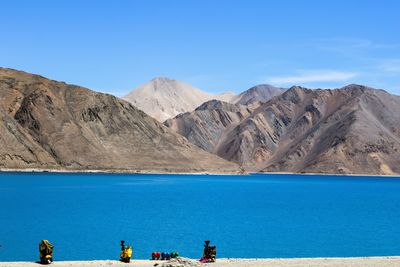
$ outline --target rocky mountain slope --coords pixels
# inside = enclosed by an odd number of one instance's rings
[[[245,118],[251,114],[252,110],[250,107],[232,104],[225,102],[216,100],[212,100],[204,103],[193,111],[181,114],[172,119],[165,121],[164,124],[176,132],[186,137],[190,142],[209,152],[216,153],[215,148],[223,137],[224,133],[239,123]]]
[[[98,93],[81,87],[50,80],[43,77],[9,69],[0,68],[0,168],[28,168],[73,169],[83,170],[88,169],[97,169],[165,171],[188,172],[206,171],[213,172],[237,171],[236,164],[228,162],[197,147],[188,142],[185,138],[173,132],[163,125],[136,108],[127,102],[110,95]]]
[[[237,163],[251,171],[282,171],[299,172],[332,173],[389,174],[400,173],[400,97],[389,94],[384,91],[357,85],[350,85],[343,88],[334,90],[312,90],[299,87],[294,87],[258,107],[239,122],[237,117],[231,123],[217,129],[224,129],[218,133],[218,142],[203,133],[213,132],[216,125],[220,125],[220,120],[214,116],[209,116],[202,118],[194,112],[185,114],[166,123],[169,127],[176,129],[193,143],[226,159]],[[196,136],[206,136],[210,143],[214,145],[211,149],[204,145],[208,141],[201,140]],[[196,127],[191,122],[191,118],[196,118]],[[225,107],[219,113],[224,114],[228,112]],[[214,113],[213,109],[209,108],[209,113]]]
[[[287,89],[279,88],[266,84],[261,84],[251,88],[232,98],[230,102],[234,104],[248,105],[257,102],[266,102],[272,98],[273,97],[281,94]]]
[[[143,85],[137,88],[123,98],[124,99],[130,102],[135,106],[154,118],[161,122],[174,117],[181,113],[192,111],[197,107],[206,101],[214,99],[226,101],[230,101],[234,97],[234,93],[225,93],[217,95],[204,92],[184,82],[158,77]]]

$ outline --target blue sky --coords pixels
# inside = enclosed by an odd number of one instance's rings
[[[111,93],[120,96],[156,76],[164,76],[185,81],[209,92],[233,91],[239,92],[259,83],[265,83],[286,87],[300,85],[315,88],[335,88],[351,83],[365,84],[400,95],[400,10],[400,1],[339,1],[321,1],[209,0],[87,1],[33,1],[3,0],[0,7],[0,65],[40,74],[50,78],[88,87],[95,90]]]

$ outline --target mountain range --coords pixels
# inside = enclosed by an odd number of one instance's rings
[[[85,88],[10,69],[0,68],[0,167],[16,169],[38,168],[52,169],[178,172],[225,172],[234,173],[238,171],[261,172],[330,173],[387,175],[400,174],[400,97],[386,92],[365,86],[352,84],[338,89],[310,89],[296,86],[286,89],[265,85],[257,85],[237,95],[231,93],[219,94],[206,93],[186,83],[166,78],[156,78],[135,90],[122,99]]]
[[[195,110],[178,116],[165,122],[165,125],[184,136],[191,142],[208,151],[242,166],[249,171],[327,173],[400,174],[400,97],[392,95],[386,92],[359,85],[350,85],[340,89],[330,90],[313,90],[295,86],[257,107],[253,110],[240,105],[234,105],[217,101],[204,104]]]

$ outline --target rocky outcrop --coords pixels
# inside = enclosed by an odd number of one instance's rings
[[[235,164],[228,162],[193,145],[183,137],[173,132],[163,125],[129,103],[110,95],[98,93],[85,88],[47,79],[43,77],[9,69],[0,68],[0,168],[30,168],[69,169],[79,170],[92,169],[108,170],[197,172],[205,171],[218,172],[233,172],[237,169]]]

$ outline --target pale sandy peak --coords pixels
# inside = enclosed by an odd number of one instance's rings
[[[233,98],[234,94],[232,93],[213,94],[205,92],[185,82],[171,79],[164,77],[157,77],[140,86],[124,97],[122,97],[149,115],[161,122],[174,117],[181,113],[192,111],[197,107],[208,100],[215,99],[228,101]]]

